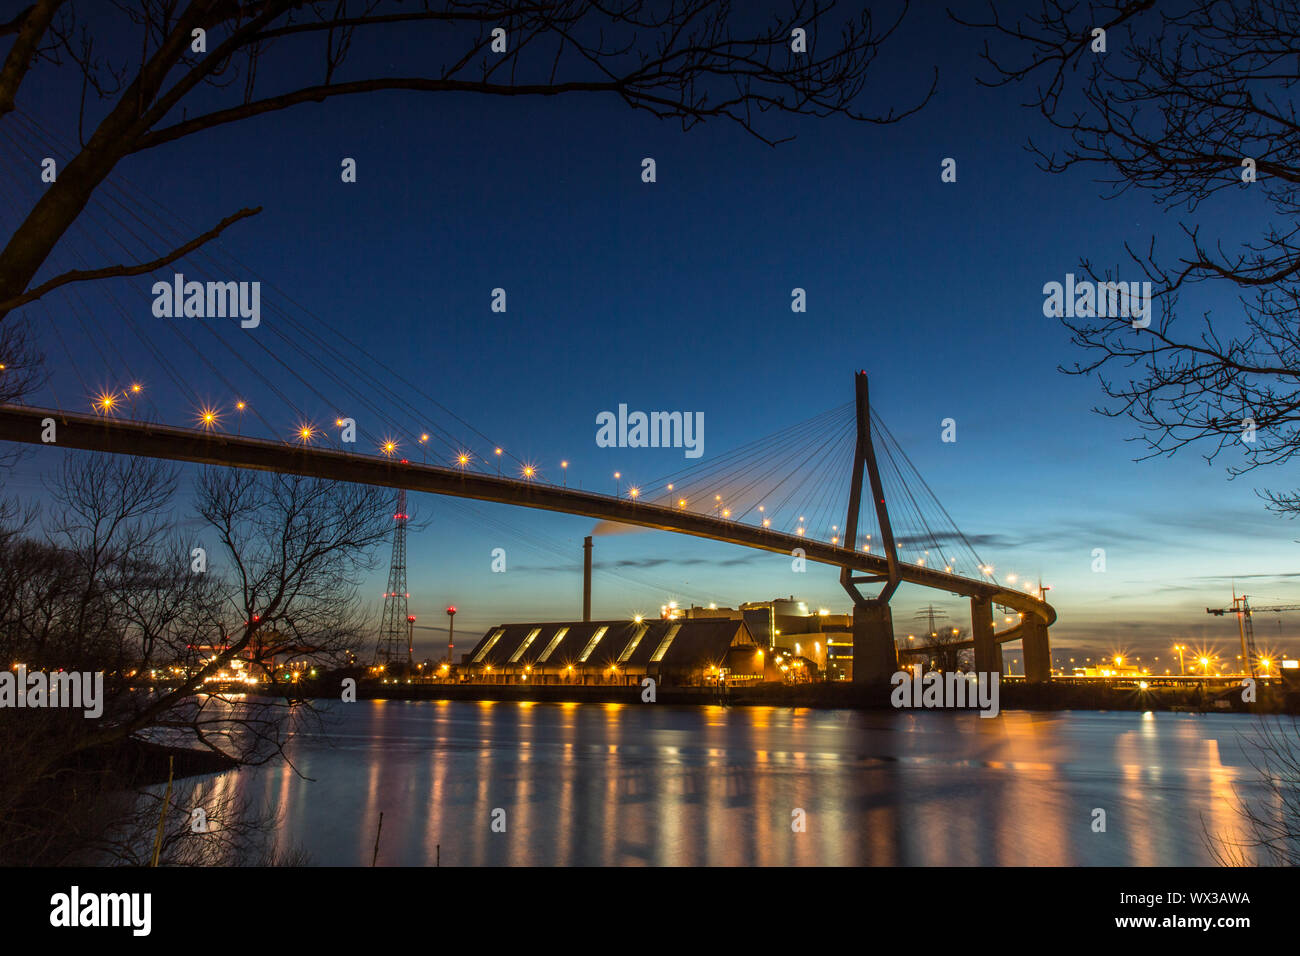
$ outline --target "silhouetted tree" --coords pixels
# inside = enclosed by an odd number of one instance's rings
[[[0,315],[67,283],[153,271],[209,240],[256,209],[237,211],[208,232],[150,262],[110,264],[54,276],[31,288],[36,271],[121,159],[193,134],[295,106],[342,96],[398,90],[500,96],[604,95],[688,128],[708,119],[727,118],[766,143],[779,140],[760,120],[768,111],[817,116],[839,115],[875,123],[892,123],[925,105],[935,81],[905,107],[872,113],[855,107],[872,63],[907,11],[907,0],[892,4],[881,24],[869,8],[838,24],[832,20],[833,1],[797,0],[763,26],[754,10],[735,11],[727,0],[613,0],[597,3],[586,0],[432,0],[418,5],[382,0],[135,0],[108,5],[86,0],[38,0],[0,28],[0,36],[14,37],[0,72],[0,121],[17,108],[25,82],[53,69],[76,70],[83,92],[81,113],[75,119],[82,150],[68,160],[0,252]],[[375,69],[396,40],[416,38],[431,68],[406,75]],[[350,72],[356,46],[371,53],[368,69]],[[805,31],[806,52],[793,51],[795,29]]]
[[[57,863],[94,845],[121,855],[140,842],[133,827],[142,805],[123,789],[143,767],[133,741],[206,749],[233,764],[257,764],[281,756],[290,732],[317,717],[312,705],[277,696],[276,665],[306,655],[322,666],[341,659],[362,633],[355,588],[391,529],[391,511],[384,491],[318,479],[218,469],[201,472],[196,491],[198,511],[223,549],[202,574],[192,571],[188,542],[178,541],[166,516],[176,486],[173,468],[143,458],[70,454],[50,488],[58,504],[45,541],[26,535],[0,537],[0,649],[6,661],[33,669],[104,672],[103,715],[93,719],[69,708],[0,709],[0,745],[21,773],[0,775],[0,861]],[[205,684],[238,659],[270,681],[255,698],[237,699],[206,691]],[[226,820],[232,845],[207,840],[205,853],[226,853],[245,846],[241,828],[256,822]],[[159,797],[146,791],[135,795],[157,812]],[[165,680],[143,680],[150,668]]]
[[[990,3],[988,19],[966,22],[992,32],[997,40],[984,51],[998,83],[1035,83],[1032,105],[1070,144],[1058,150],[1030,142],[1042,168],[1056,174],[1078,167],[1095,170],[1111,197],[1132,189],[1147,190],[1159,204],[1193,213],[1201,203],[1225,191],[1235,201],[1233,223],[1249,218],[1253,239],[1208,237],[1198,223],[1181,222],[1181,253],[1158,252],[1154,237],[1142,248],[1125,245],[1130,261],[1151,284],[1158,315],[1147,329],[1134,329],[1129,319],[1064,319],[1074,343],[1092,356],[1065,371],[1097,375],[1110,402],[1098,411],[1138,422],[1152,457],[1196,444],[1210,461],[1231,445],[1243,451],[1243,463],[1229,467],[1233,474],[1288,461],[1300,450],[1300,157],[1300,132],[1293,90],[1300,78],[1300,11],[1291,0],[1185,0],[1157,5],[1151,0],[1113,0],[1079,3],[1044,0],[1036,13],[1008,23]],[[1222,864],[1294,865],[1300,858],[1300,740],[1295,731],[1265,720],[1251,749],[1264,796],[1237,792],[1245,836],[1205,833],[1212,856]],[[1240,305],[1240,315],[1193,318],[1179,310],[1179,300],[1202,283],[1232,291]],[[1263,492],[1275,512],[1300,516],[1300,492]],[[1113,278],[1084,259],[1081,265],[1094,281]],[[1097,28],[1106,30],[1106,52],[1093,51]]]
[[[994,72],[990,84],[1017,83],[1034,87],[1030,103],[1069,145],[1029,143],[1043,169],[1058,174],[1077,167],[1093,170],[1109,197],[1134,189],[1148,191],[1160,205],[1195,212],[1199,204],[1222,193],[1233,203],[1232,223],[1250,222],[1248,239],[1209,235],[1201,224],[1183,221],[1180,251],[1158,250],[1155,238],[1139,247],[1125,245],[1131,264],[1153,287],[1152,326],[1135,330],[1128,319],[1064,318],[1075,344],[1091,355],[1065,371],[1097,375],[1109,401],[1097,411],[1137,421],[1151,458],[1195,443],[1211,461],[1229,445],[1244,453],[1232,474],[1288,460],[1300,450],[1300,177],[1300,131],[1293,89],[1300,76],[1300,16],[1291,0],[1251,0],[1241,3],[1193,0],[1158,5],[1150,0],[1111,0],[1079,3],[1045,0],[1034,14],[1011,21],[990,4],[987,19],[956,19],[994,34],[984,53]],[[1178,305],[1204,282],[1206,291],[1228,289],[1240,303],[1240,314],[1196,317]],[[1267,493],[1273,508],[1288,514],[1300,512],[1296,493]],[[1086,257],[1081,265],[1094,281],[1115,278],[1115,269],[1098,270]],[[1094,52],[1094,29],[1106,30],[1106,52]]]
[[[1248,866],[1252,865],[1293,866],[1300,864],[1300,731],[1294,718],[1289,718],[1289,724],[1267,717],[1257,722],[1258,738],[1247,742],[1248,760],[1257,772],[1255,780],[1261,787],[1235,788],[1236,810],[1242,824],[1239,834],[1212,833],[1202,815],[1204,841],[1217,863],[1227,866]]]

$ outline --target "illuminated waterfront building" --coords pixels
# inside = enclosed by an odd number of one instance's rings
[[[685,686],[715,683],[722,679],[731,684],[762,680],[766,653],[756,644],[744,621],[724,619],[695,620],[656,619],[583,622],[549,622],[499,625],[488,630],[461,662],[461,671],[472,682],[502,683],[639,685],[643,677],[653,677],[659,686]]]

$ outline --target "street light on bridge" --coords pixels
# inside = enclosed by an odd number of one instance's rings
[[[101,392],[97,397],[92,407],[106,413],[111,413],[115,410],[118,400],[117,392]]]

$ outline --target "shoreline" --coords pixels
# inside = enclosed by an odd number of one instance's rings
[[[1144,689],[1050,682],[1039,684],[1012,682],[1000,685],[1000,709],[1047,711],[1078,710],[1114,710],[1262,714],[1300,714],[1300,695],[1280,684],[1259,686],[1257,702],[1244,703],[1236,690],[1204,692],[1200,689],[1157,687]],[[733,687],[723,694],[715,687],[657,688],[655,703],[682,706],[776,706],[827,709],[926,709],[893,707],[890,700],[891,684],[812,683],[808,684],[767,684],[741,688]],[[642,704],[642,689],[635,685],[564,685],[385,683],[358,680],[357,700],[428,700]],[[333,698],[337,695],[321,693],[324,680],[301,688],[304,697]]]

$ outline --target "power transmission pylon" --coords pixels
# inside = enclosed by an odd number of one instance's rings
[[[928,621],[928,636],[932,642],[937,640],[938,634],[938,621],[943,618],[947,618],[946,612],[936,608],[931,604],[915,614],[914,619],[926,618]]]
[[[406,529],[408,517],[406,510],[406,490],[401,488],[398,495],[397,506],[394,516],[394,534],[389,576],[380,631],[375,653],[375,664],[387,665],[410,656],[402,653],[401,648],[408,643],[407,635],[409,628],[406,547]]]

